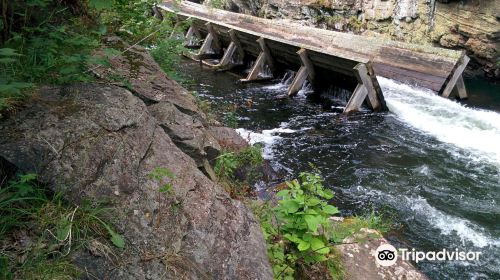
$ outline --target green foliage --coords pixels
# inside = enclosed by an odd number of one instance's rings
[[[228,178],[232,178],[234,174],[234,171],[237,169],[238,165],[237,157],[236,157],[235,153],[231,152],[227,152],[218,156],[214,169],[214,170],[219,177]]]
[[[31,242],[18,248],[17,245],[0,246],[0,265],[3,269],[0,275],[6,279],[49,279],[76,278],[80,273],[79,269],[71,263],[68,257],[74,249],[88,244],[91,240],[108,239],[110,243],[119,248],[125,248],[125,242],[122,236],[115,231],[111,225],[105,221],[104,216],[109,215],[113,210],[102,206],[102,204],[83,200],[78,207],[73,205],[62,199],[61,193],[49,195],[42,186],[37,183],[35,174],[24,174],[0,187],[0,245],[13,242],[20,231],[24,232]],[[22,255],[22,260],[18,257]]]
[[[156,45],[150,51],[151,55],[160,66],[165,73],[171,78],[181,83],[185,83],[186,79],[176,71],[176,67],[179,63],[181,58],[180,54],[186,50],[183,46],[183,40],[179,39],[164,39],[158,41]]]
[[[299,179],[286,182],[286,187],[275,195],[280,199],[277,203],[271,202],[254,202],[251,206],[254,213],[258,218],[268,247],[268,255],[272,265],[275,279],[302,279],[301,271],[313,265],[320,264],[314,269],[323,268],[329,274],[332,279],[343,279],[343,272],[339,255],[335,250],[334,245],[343,243],[346,237],[354,237],[354,242],[363,242],[370,238],[377,238],[381,236],[375,233],[361,234],[361,229],[374,229],[381,233],[388,231],[392,227],[384,218],[372,212],[364,216],[347,218],[340,222],[332,222],[329,218],[340,212],[335,206],[329,204],[328,200],[333,199],[333,193],[329,190],[324,188],[321,177],[317,174],[304,172],[299,174]]]
[[[15,21],[9,20],[7,25],[1,26],[8,37],[2,37],[2,45],[0,49],[0,119],[2,112],[12,110],[30,96],[30,89],[42,84],[62,84],[91,81],[94,77],[88,69],[100,65],[109,67],[109,59],[113,54],[105,51],[105,55],[96,58],[95,50],[100,47],[102,37],[108,34],[117,33],[134,43],[140,40],[143,45],[152,45],[159,41],[156,56],[165,72],[177,79],[173,67],[178,61],[178,54],[181,50],[179,40],[162,40],[169,37],[173,29],[172,18],[168,17],[163,21],[151,16],[151,8],[159,1],[145,0],[109,0],[67,1],[31,0],[29,1],[7,1],[8,9],[17,16]],[[130,83],[122,78],[116,77],[124,86],[129,87]]]
[[[294,279],[298,262],[310,265],[320,262],[325,262],[329,268],[339,267],[328,263],[334,260],[328,230],[331,226],[328,218],[339,213],[338,209],[326,202],[334,196],[330,190],[324,188],[320,176],[312,173],[301,173],[298,180],[294,180],[286,183],[287,188],[275,194],[281,198],[277,206],[271,207],[266,205],[267,209],[258,213],[265,238],[268,244],[268,252],[273,268],[275,279]],[[339,273],[335,271],[330,271],[332,275]]]
[[[229,111],[224,114],[224,125],[228,127],[235,128],[239,127],[238,126],[238,119],[237,115],[235,111]]]
[[[159,192],[162,193],[168,194],[172,192],[173,188],[172,184],[167,180],[176,178],[175,177],[175,176],[171,171],[166,168],[161,167],[157,167],[149,174],[148,175],[149,178],[154,180],[158,182],[159,186]]]
[[[264,160],[262,156],[262,145],[255,145],[244,149],[237,153],[229,152],[224,153],[219,156],[216,161],[215,165],[214,170],[219,177],[228,180],[234,180],[234,172],[239,168],[246,166],[254,167],[258,166],[262,164]]]

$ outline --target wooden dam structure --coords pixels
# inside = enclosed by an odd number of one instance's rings
[[[374,111],[382,111],[387,110],[382,92],[376,76],[382,76],[403,83],[427,88],[444,97],[449,97],[454,89],[458,98],[463,99],[467,96],[462,74],[469,61],[464,52],[392,41],[315,28],[284,20],[266,19],[217,9],[186,1],[179,2],[167,1],[157,7],[167,12],[177,14],[177,25],[187,21],[190,27],[185,34],[186,46],[198,50],[190,56],[200,61],[216,58],[220,60],[211,66],[226,70],[242,64],[244,58],[250,56],[256,60],[243,82],[260,80],[275,72],[277,63],[294,69],[298,69],[288,90],[288,96],[294,96],[302,87],[303,83],[307,80],[314,85],[318,70],[325,70],[351,77],[358,82],[344,110],[345,113],[356,111],[365,103]]]

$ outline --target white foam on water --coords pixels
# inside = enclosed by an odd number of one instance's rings
[[[440,141],[447,143],[459,148],[468,155],[471,160],[480,161],[485,161],[500,168],[500,113],[485,110],[470,108],[449,99],[443,98],[428,90],[397,83],[395,81],[379,77],[380,84],[384,93],[385,99],[390,111],[396,115],[402,121],[436,138]]]
[[[480,226],[461,218],[449,215],[433,207],[423,198],[415,198],[405,197],[407,201],[406,202],[409,208],[415,212],[416,214],[425,216],[432,226],[440,230],[442,234],[447,235],[456,234],[463,242],[466,241],[471,242],[474,246],[482,248],[489,246],[500,246],[500,239],[495,239],[487,234]]]
[[[268,130],[264,130],[260,133],[245,129],[241,128],[236,129],[236,132],[246,140],[249,144],[253,145],[257,143],[260,143],[264,145],[263,156],[266,159],[272,159],[273,157],[272,150],[272,146],[278,141],[283,138],[279,134],[289,134],[297,131],[287,128],[286,129],[287,123],[281,123],[280,127]]]
[[[409,197],[404,195],[387,193],[380,190],[367,188],[359,185],[349,189],[348,191],[362,197],[373,198],[393,205],[396,207],[404,207],[410,210],[413,214],[425,220],[434,228],[440,231],[442,235],[458,237],[462,243],[468,242],[472,243],[475,247],[482,248],[491,246],[500,247],[500,238],[489,235],[481,226],[460,217],[450,215],[441,211],[430,205],[426,199],[421,197]]]

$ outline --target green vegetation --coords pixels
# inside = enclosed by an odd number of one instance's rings
[[[214,168],[215,172],[228,193],[234,197],[241,197],[250,192],[251,188],[249,184],[260,176],[260,172],[257,172],[257,168],[263,164],[264,160],[262,156],[262,145],[254,145],[237,152],[226,152],[221,154],[217,159]],[[236,177],[236,171],[240,171],[240,177]]]
[[[70,262],[69,257],[73,251],[82,247],[91,247],[102,252],[106,255],[113,254],[113,246],[121,249],[125,247],[125,242],[122,236],[116,232],[110,224],[106,222],[104,216],[108,216],[113,209],[105,208],[102,204],[83,201],[78,207],[63,200],[61,193],[51,194],[46,193],[45,188],[37,183],[35,174],[18,175],[16,180],[10,181],[0,188],[0,279],[74,279],[82,272]]]
[[[151,16],[151,8],[159,1],[149,0],[86,0],[66,1],[44,0],[26,0],[22,1],[5,1],[1,8],[0,25],[1,33],[0,58],[0,117],[7,112],[14,110],[33,94],[39,85],[53,85],[92,81],[94,77],[91,69],[98,67],[110,67],[109,59],[121,52],[102,45],[102,38],[116,34],[130,43],[140,42],[144,46],[158,45],[153,54],[160,63],[164,71],[176,78],[172,70],[178,58],[177,54],[181,51],[179,40],[171,40],[167,39],[173,30],[172,18],[167,18],[163,21]],[[121,77],[107,77],[111,80],[121,81],[125,87],[130,84]],[[97,49],[102,49],[100,56],[95,53]]]
[[[345,238],[353,236],[363,228],[377,229],[381,232],[388,230],[388,225],[383,223],[381,218],[372,213],[367,217],[356,217],[347,219],[343,222],[333,223],[329,218],[339,213],[338,209],[327,202],[334,197],[330,190],[324,188],[321,177],[317,174],[311,173],[301,173],[298,180],[293,180],[286,183],[286,187],[275,195],[281,199],[276,203],[269,202],[263,203],[254,203],[252,207],[260,222],[268,247],[268,253],[273,269],[274,279],[293,279],[300,278],[302,272],[311,266],[322,267],[325,273],[329,274],[332,279],[342,279],[343,273],[339,258],[334,248],[335,244],[342,243]],[[357,242],[363,242],[363,239],[356,239]]]

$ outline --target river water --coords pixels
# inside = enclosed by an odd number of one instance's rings
[[[264,155],[287,179],[294,178],[299,172],[310,170],[309,163],[314,164],[322,173],[326,185],[337,193],[334,202],[344,215],[363,214],[372,210],[389,216],[393,222],[401,226],[386,237],[398,248],[412,248],[425,251],[454,250],[482,252],[479,261],[435,261],[419,262],[416,266],[432,279],[500,279],[500,88],[480,81],[467,81],[470,101],[461,104],[435,95],[426,90],[400,84],[383,78],[379,78],[390,113],[366,112],[349,116],[340,115],[348,93],[334,88],[321,94],[324,98],[306,98],[305,89],[294,99],[276,99],[287,91],[287,78],[264,84],[239,84],[236,76],[226,73],[217,73],[190,61],[184,61],[180,70],[194,81],[191,90],[196,90],[205,100],[210,100],[217,111],[236,104],[239,132],[247,139],[265,144]]]

